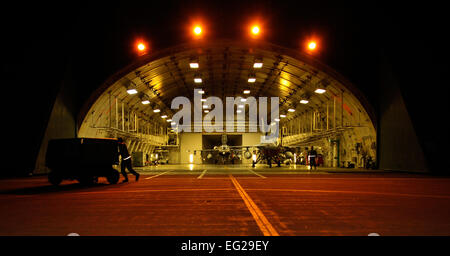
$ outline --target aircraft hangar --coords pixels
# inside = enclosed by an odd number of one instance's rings
[[[228,1],[185,4],[160,1],[137,6],[126,2],[117,5],[79,6],[73,9],[19,8],[11,12],[25,22],[27,26],[10,26],[4,31],[12,40],[5,40],[1,79],[5,97],[16,101],[3,107],[8,131],[4,145],[7,149],[0,179],[0,235],[175,235],[213,236],[392,235],[449,235],[450,178],[436,176],[446,173],[445,161],[448,133],[442,121],[448,105],[443,89],[447,70],[437,62],[444,59],[445,42],[416,36],[417,31],[439,32],[439,16],[432,12],[432,19],[422,21],[423,5],[408,13],[403,5],[398,9],[383,6],[338,8],[323,5],[309,6],[299,2],[268,1],[249,3]],[[2,23],[10,24],[7,16],[1,16]]]
[[[78,117],[78,137],[94,138],[99,137],[112,138],[123,137],[138,165],[143,166],[155,161],[172,164],[201,164],[209,161],[200,152],[222,145],[222,140],[216,140],[216,146],[206,142],[213,135],[232,137],[241,137],[229,141],[235,146],[250,146],[246,149],[235,151],[237,163],[251,164],[254,159],[243,157],[246,150],[256,153],[252,149],[261,143],[261,129],[249,131],[249,112],[255,102],[246,102],[247,98],[252,97],[257,100],[261,97],[279,97],[279,118],[273,117],[272,122],[277,122],[279,127],[276,144],[285,147],[291,147],[291,153],[295,155],[295,164],[306,158],[310,146],[315,146],[323,159],[322,167],[343,167],[366,168],[369,159],[376,162],[376,121],[373,109],[360,91],[346,79],[331,68],[307,55],[268,43],[249,44],[244,42],[218,41],[201,44],[177,46],[163,51],[142,56],[134,63],[116,73],[97,89],[83,107]],[[179,110],[171,108],[172,100],[179,96],[184,96],[194,103],[194,89],[199,89],[201,93],[203,119],[214,106],[206,106],[206,99],[211,96],[219,97],[225,103],[227,97],[241,97],[240,102],[234,102],[235,131],[223,128],[208,132],[204,129],[200,132],[179,132],[171,118]],[[243,112],[245,119],[238,121],[237,115]],[[196,82],[196,78],[201,78],[201,82]],[[289,164],[294,163],[294,159],[290,159]]]

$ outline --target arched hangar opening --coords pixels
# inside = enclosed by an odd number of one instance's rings
[[[220,97],[224,103],[226,97],[279,97],[280,129],[280,140],[284,146],[296,146],[300,155],[307,147],[315,146],[323,157],[325,166],[346,166],[350,163],[363,168],[368,158],[376,161],[376,122],[374,110],[360,91],[345,78],[329,67],[305,54],[268,43],[250,42],[222,41],[185,44],[139,57],[135,62],[113,75],[93,93],[80,112],[78,119],[78,137],[123,137],[136,160],[137,165],[142,164],[158,154],[170,163],[201,163],[200,156],[192,160],[191,152],[204,146],[202,133],[180,133],[170,128],[171,118],[177,110],[171,109],[171,102],[175,97],[184,96],[193,101],[195,88],[201,88],[204,93],[201,98],[212,96]],[[243,145],[254,145],[259,143],[259,134],[246,131],[233,135],[242,135],[242,139],[236,140]]]

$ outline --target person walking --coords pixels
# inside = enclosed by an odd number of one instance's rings
[[[310,166],[310,170],[312,170],[313,165],[314,167],[314,169],[317,170],[317,166],[316,162],[317,154],[316,149],[315,151],[313,146],[312,145],[311,149],[308,154],[309,162]]]
[[[128,177],[125,168],[127,168],[129,172],[135,175],[135,180],[138,181],[139,179],[140,174],[135,171],[132,167],[132,163],[130,154],[129,153],[126,145],[123,141],[123,139],[119,137],[117,140],[119,145],[119,155],[120,153],[122,159],[121,164],[121,172],[125,179],[121,182],[129,182]]]

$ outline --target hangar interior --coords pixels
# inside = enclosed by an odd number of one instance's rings
[[[204,163],[200,154],[192,155],[195,150],[210,148],[220,141],[208,132],[179,132],[171,126],[171,117],[178,111],[170,108],[174,97],[185,96],[193,102],[194,89],[202,90],[202,100],[214,95],[225,101],[225,97],[279,97],[279,131],[278,144],[295,148],[298,156],[313,145],[323,157],[325,167],[347,167],[350,163],[359,168],[364,168],[369,159],[376,160],[377,155],[376,121],[374,111],[368,102],[355,86],[329,67],[305,54],[267,43],[250,43],[220,41],[194,45],[182,45],[152,54],[142,56],[134,63],[113,75],[91,95],[78,116],[78,137],[123,137],[137,164],[147,165],[149,160],[162,159],[169,164]],[[249,120],[247,116],[245,120],[246,131],[230,133],[229,144],[256,145],[260,143],[261,133],[248,131]],[[242,110],[247,114],[251,106],[243,101],[242,106],[236,105],[236,111]],[[251,159],[241,159],[243,164],[250,163]],[[202,109],[206,116],[209,109]]]

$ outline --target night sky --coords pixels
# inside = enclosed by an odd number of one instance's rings
[[[2,104],[4,115],[3,127],[6,131],[8,148],[16,157],[11,165],[13,169],[31,169],[35,160],[20,166],[20,159],[32,159],[39,147],[55,97],[63,81],[75,85],[73,109],[77,111],[93,90],[114,73],[129,64],[136,58],[133,47],[136,38],[143,38],[149,41],[151,51],[161,50],[188,41],[187,27],[192,19],[199,18],[206,22],[208,30],[207,38],[245,39],[243,26],[257,16],[264,22],[264,40],[269,42],[301,51],[305,39],[314,34],[321,38],[321,51],[316,57],[345,76],[361,90],[377,110],[379,99],[380,56],[386,56],[397,79],[422,145],[429,148],[428,154],[443,154],[442,149],[448,141],[448,128],[442,124],[443,110],[448,110],[449,105],[443,92],[448,86],[448,40],[443,39],[447,33],[445,8],[433,2],[421,3],[397,3],[377,1],[360,5],[314,1],[288,1],[149,1],[145,3],[125,1],[119,4],[96,4],[79,2],[58,4],[13,4],[3,9],[0,18],[2,41],[1,85],[4,91],[3,102],[10,97],[13,103]],[[439,94],[432,88],[439,88]]]

